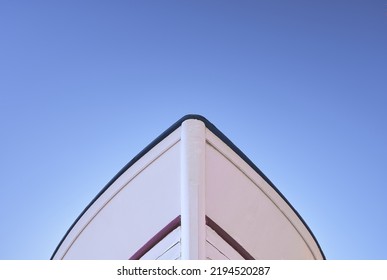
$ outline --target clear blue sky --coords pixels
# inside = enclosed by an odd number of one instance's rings
[[[137,153],[179,118],[188,113],[203,114],[222,131],[267,175],[300,213],[313,231],[328,259],[387,259],[387,13],[387,0],[280,1],[276,0],[162,1],[47,1],[14,1],[0,0],[0,259],[48,259],[72,222],[107,182]]]

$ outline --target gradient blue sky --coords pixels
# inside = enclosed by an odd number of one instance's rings
[[[72,222],[99,191],[130,159],[179,118],[188,113],[203,114],[223,132],[267,175],[300,213],[313,231],[328,259],[387,259],[387,124],[387,0],[281,1],[277,0],[205,1],[196,0],[166,1],[48,1],[0,1],[0,259],[48,259]]]

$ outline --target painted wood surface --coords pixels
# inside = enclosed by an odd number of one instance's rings
[[[301,217],[277,189],[257,167],[216,128],[203,117],[194,115],[183,118],[173,126],[128,164],[103,190],[88,206],[69,230],[54,253],[52,259],[259,259],[324,259],[323,253],[311,231]]]

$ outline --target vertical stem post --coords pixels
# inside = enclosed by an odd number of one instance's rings
[[[205,124],[201,121],[193,119],[189,119],[182,123],[181,142],[181,251],[181,259],[190,259],[192,260],[205,259],[205,181]]]

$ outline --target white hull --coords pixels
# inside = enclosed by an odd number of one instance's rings
[[[52,259],[325,259],[315,238],[303,220],[282,195],[257,167],[217,129],[201,116],[189,115],[179,121],[151,144],[117,174],[89,205],[69,230],[53,254]]]

